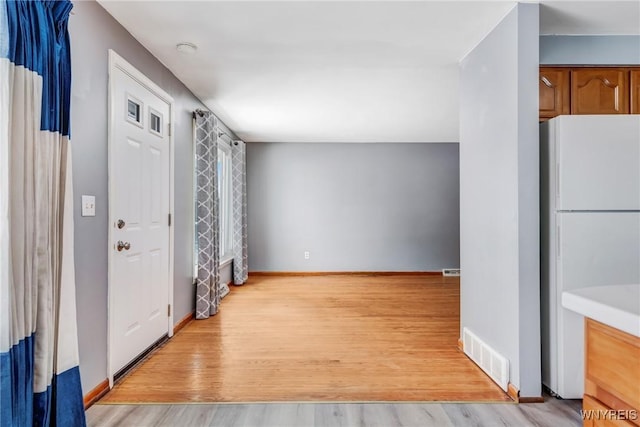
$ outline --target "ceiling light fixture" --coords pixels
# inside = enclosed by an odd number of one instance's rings
[[[176,45],[176,49],[180,52],[187,54],[192,54],[196,52],[197,51],[197,47],[195,44],[187,42],[181,42]]]

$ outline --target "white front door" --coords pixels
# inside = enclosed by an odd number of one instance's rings
[[[163,336],[169,332],[170,238],[170,162],[171,148],[169,123],[171,104],[143,84],[145,80],[114,65],[110,70],[110,109],[109,186],[111,255],[110,260],[109,294],[110,378]]]

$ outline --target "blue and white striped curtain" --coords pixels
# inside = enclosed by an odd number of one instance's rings
[[[67,24],[72,4],[68,1],[0,0],[0,426],[85,426],[85,420],[79,372],[74,277],[72,181],[69,125],[71,68]]]

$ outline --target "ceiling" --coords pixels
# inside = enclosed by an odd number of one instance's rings
[[[458,63],[516,4],[512,1],[354,1],[102,1],[101,5],[180,79],[208,107],[244,141],[277,142],[458,142]],[[549,1],[541,6],[541,34],[640,34],[638,1],[629,2]],[[175,50],[178,42],[190,42],[198,45],[195,54],[189,55]]]

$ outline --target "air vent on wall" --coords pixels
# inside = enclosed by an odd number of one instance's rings
[[[468,356],[495,382],[506,392],[508,387],[509,379],[509,361],[503,356],[490,347],[474,334],[466,328],[463,328],[463,347],[464,353]]]

